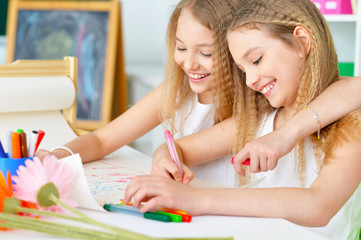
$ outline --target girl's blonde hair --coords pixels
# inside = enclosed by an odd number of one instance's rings
[[[168,59],[166,73],[166,77],[163,94],[162,119],[167,120],[173,133],[175,132],[174,122],[176,113],[181,107],[192,92],[189,83],[188,77],[182,69],[174,60],[174,53],[176,44],[175,40],[178,21],[180,15],[183,9],[189,9],[195,18],[202,24],[213,32],[213,51],[212,55],[213,65],[212,80],[213,102],[215,110],[214,121],[216,123],[232,116],[234,101],[234,77],[239,78],[240,72],[233,64],[232,58],[228,50],[226,36],[228,27],[232,20],[233,14],[244,5],[245,0],[181,0],[171,15],[168,26],[166,39],[168,50]]]
[[[323,16],[310,0],[252,0],[242,10],[237,13],[229,29],[231,31],[235,31],[251,29],[260,29],[264,30],[272,36],[284,41],[287,45],[295,47],[303,46],[300,42],[296,42],[293,37],[294,29],[298,26],[302,26],[307,29],[311,37],[311,49],[305,61],[303,75],[300,84],[296,101],[297,105],[296,111],[300,110],[309,103],[316,97],[328,86],[339,79],[339,74],[337,57],[329,28]],[[238,105],[235,112],[238,126],[236,141],[234,148],[235,153],[242,149],[247,142],[255,138],[256,132],[262,118],[273,109],[270,104],[263,95],[249,89],[244,81],[236,86],[239,92],[244,92],[245,94],[239,95],[236,101]],[[311,137],[317,161],[320,168],[322,163],[321,158],[322,154],[328,155],[332,149],[327,148],[326,144],[330,144],[332,139],[336,139],[334,134],[322,134],[321,142],[316,140],[315,133]],[[300,177],[301,183],[304,183],[305,165],[305,148],[304,139],[298,142],[298,170]],[[337,132],[334,124],[321,131],[324,133]],[[349,126],[339,124],[338,127],[349,128]],[[244,182],[243,178],[240,183]],[[356,124],[360,123],[356,120]]]

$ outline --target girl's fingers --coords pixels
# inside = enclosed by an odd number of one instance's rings
[[[158,196],[152,198],[148,201],[141,207],[140,211],[144,213],[145,212],[149,211],[156,208],[160,206],[160,205],[164,207],[167,207],[167,205],[162,204],[162,197]]]
[[[268,170],[267,165],[267,156],[259,156],[260,164],[260,171],[265,172]]]
[[[251,154],[250,161],[250,169],[252,173],[256,173],[260,171],[260,160],[258,155],[257,155],[252,156]]]
[[[194,175],[192,171],[185,165],[182,162],[183,176],[182,183],[184,184],[188,184],[190,182],[194,179]]]
[[[151,173],[153,175],[157,175],[162,176],[173,179],[178,182],[182,182],[182,177],[180,172],[176,164],[172,161],[166,158],[164,158],[156,164],[153,165]]]

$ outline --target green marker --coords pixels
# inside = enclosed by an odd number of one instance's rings
[[[182,222],[182,216],[176,214],[165,212],[160,211],[156,211],[157,214],[161,214],[167,216],[169,216],[172,222]]]
[[[17,133],[20,134],[22,132],[24,132],[24,130],[22,129],[17,129]]]
[[[154,220],[166,222],[170,222],[171,221],[171,217],[166,215],[161,214],[152,212],[141,213],[139,209],[140,208],[133,207],[133,206],[117,204],[116,205],[112,204],[104,204],[103,208],[108,211],[113,212],[118,212],[127,213],[135,215],[142,216],[145,218]]]

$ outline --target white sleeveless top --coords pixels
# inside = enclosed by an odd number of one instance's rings
[[[310,230],[324,236],[328,239],[340,240],[353,239],[358,239],[358,235],[361,227],[361,185],[359,185],[355,192],[339,211],[331,220],[327,226],[323,227],[304,227],[308,230]],[[297,170],[295,163],[295,148],[290,153],[279,159],[277,166],[274,170],[266,172],[257,173],[252,175],[252,182],[265,176],[267,177],[255,187],[260,188],[283,187],[301,187]],[[311,185],[318,175],[319,170],[315,161],[312,145],[309,139],[306,138],[305,142],[306,154],[306,166],[305,187],[309,187]],[[258,130],[257,136],[263,136],[273,131],[274,121],[275,115],[277,111],[275,111],[265,118],[264,122]],[[334,173],[338,175],[342,173]]]
[[[177,132],[174,136],[174,140],[197,132],[208,128],[214,125],[214,121],[213,119],[214,113],[213,104],[202,104],[198,102],[197,94],[193,96],[184,103],[181,110],[177,112],[175,125]],[[195,166],[190,168],[196,177],[215,183],[231,187],[235,187],[235,172],[232,164],[231,163],[231,157],[226,157],[218,159],[212,161]]]

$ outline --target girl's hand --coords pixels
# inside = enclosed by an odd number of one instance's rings
[[[178,154],[183,173],[183,177],[180,172],[178,168],[178,167],[174,162],[171,157],[167,146],[165,143],[158,148],[154,154],[153,158],[151,174],[154,175],[158,175],[172,179],[173,179],[177,182],[188,184],[192,179],[193,181],[194,176],[193,172],[184,164],[183,165],[181,154]],[[179,153],[180,151],[177,152]]]
[[[43,149],[38,149],[40,150],[37,150],[34,156],[37,157],[42,161],[45,157],[45,156],[50,155],[54,155],[53,153],[47,150]]]
[[[43,149],[38,149],[35,154],[34,156],[39,158],[41,161],[48,155],[52,155],[59,159],[69,156],[69,153],[66,151],[59,149],[52,151],[53,152]]]
[[[167,177],[181,183],[187,184],[192,180],[193,180],[194,176],[193,172],[184,164],[181,161],[181,165],[183,173],[183,178],[182,176],[178,168],[178,167],[170,157],[164,157],[157,161],[158,162],[153,162],[153,164],[151,172],[152,175],[158,175],[162,176]]]
[[[252,141],[246,144],[244,148],[234,157],[233,161],[236,172],[241,175],[245,175],[245,171],[242,164],[246,159],[250,158],[250,169],[252,173],[261,172],[265,172],[274,169],[277,165],[279,158],[280,158],[288,153],[294,148],[297,143],[297,139],[285,133],[280,129]]]
[[[194,201],[195,199],[199,199],[200,190],[191,186],[182,184],[171,180],[171,179],[160,176],[148,175],[138,175],[128,185],[126,189],[124,201],[127,203],[133,198],[133,203],[136,207],[140,206],[142,202],[146,202],[140,209],[141,212],[146,212],[152,209],[158,209],[165,208],[182,210],[187,212],[191,215],[199,215],[201,207],[202,201]]]

